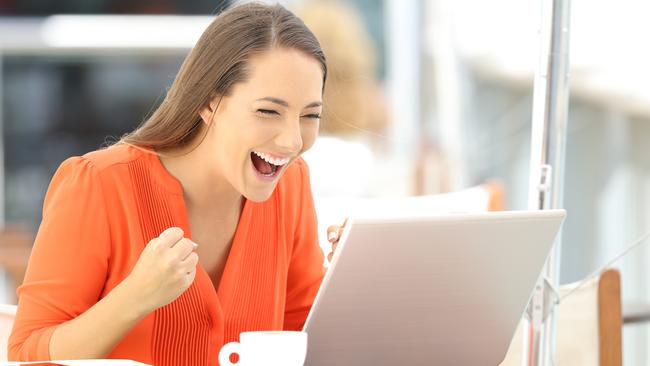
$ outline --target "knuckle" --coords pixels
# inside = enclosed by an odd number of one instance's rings
[[[164,259],[164,263],[165,267],[169,269],[173,269],[177,264],[177,261],[172,257],[168,257]]]
[[[183,238],[179,244],[181,244],[183,249],[190,250],[193,248],[193,245],[191,240],[187,238]]]
[[[182,238],[173,244],[171,247],[174,251],[178,252],[180,251],[181,252],[187,250],[188,243],[187,245],[187,243],[188,239],[184,238]]]
[[[163,251],[164,249],[164,247],[159,240],[156,241],[151,243],[149,247],[149,250],[154,253],[159,253]]]
[[[181,238],[183,237],[184,233],[182,229],[178,227],[171,227],[162,232],[159,238],[163,238],[169,241],[177,241]]]
[[[149,250],[154,251],[158,249],[160,243],[160,239],[159,238],[155,238],[151,240],[150,240],[146,246],[145,245],[145,250]]]
[[[197,253],[193,252],[192,252],[189,257],[189,260],[195,264],[198,263],[199,258]]]

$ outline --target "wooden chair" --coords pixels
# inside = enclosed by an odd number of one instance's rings
[[[15,317],[17,307],[14,305],[8,305],[0,304],[0,362],[3,362],[7,361],[7,357],[8,339],[12,329]]]
[[[599,277],[585,284],[561,302],[557,310],[557,351],[556,356],[557,366],[622,366],[622,319],[620,281],[620,275],[617,270],[611,269],[602,273]],[[513,339],[510,348],[501,366],[522,366],[522,327],[521,323]],[[560,287],[560,296],[564,296],[577,285],[569,284]]]

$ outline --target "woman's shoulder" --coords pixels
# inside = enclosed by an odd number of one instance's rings
[[[83,155],[80,160],[85,160],[92,164],[99,172],[101,172],[112,167],[119,165],[127,164],[141,158],[147,153],[145,149],[125,144],[116,144],[109,147],[90,152]]]
[[[74,156],[67,159],[60,164],[50,184],[52,186],[58,186],[62,184],[69,186],[76,186],[80,184],[91,184],[95,182],[101,181],[105,183],[110,181],[119,182],[125,182],[125,174],[129,174],[127,167],[129,163],[136,161],[146,155],[147,153],[135,147],[119,144],[87,153],[81,156]]]

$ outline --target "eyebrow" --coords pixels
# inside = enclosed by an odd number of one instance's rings
[[[281,99],[273,97],[264,97],[262,98],[256,99],[256,101],[268,101],[285,107],[289,107],[289,103]],[[320,101],[315,101],[305,106],[304,108],[310,108],[322,106],[322,102]]]

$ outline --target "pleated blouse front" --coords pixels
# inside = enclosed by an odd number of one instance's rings
[[[117,145],[109,148],[66,160],[53,177],[44,202],[43,215],[23,285],[18,289],[19,303],[15,325],[9,343],[9,360],[49,360],[49,339],[58,325],[79,315],[105,296],[129,274],[147,243],[169,227],[180,227],[192,238],[181,184],[167,172],[156,155],[125,145]],[[131,359],[155,365],[218,365],[217,356],[221,345],[237,339],[240,332],[254,330],[298,330],[302,328],[323,276],[323,254],[317,242],[316,220],[306,164],[300,158],[287,168],[271,197],[265,202],[245,202],[219,286],[216,290],[207,272],[199,265],[194,283],[178,299],[148,315],[129,332],[108,357]]]

